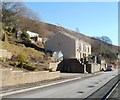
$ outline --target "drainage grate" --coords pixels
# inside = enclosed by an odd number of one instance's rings
[[[87,86],[90,88],[95,87],[93,86]]]
[[[79,91],[76,93],[85,93],[83,91]]]

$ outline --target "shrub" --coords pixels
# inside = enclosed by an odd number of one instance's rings
[[[5,33],[2,39],[2,41],[7,42],[8,40],[6,33]]]
[[[3,58],[0,58],[0,62],[1,60],[3,64],[4,63],[6,62],[6,58],[5,57],[1,57]]]
[[[35,66],[31,66],[30,64],[21,62],[17,62],[15,63],[17,67],[22,68],[24,68],[28,70],[33,71],[37,69]]]
[[[25,55],[19,54],[18,57],[18,61],[22,63],[26,63],[27,61],[27,57]]]
[[[0,30],[0,34],[5,34],[5,32],[1,27]]]
[[[9,64],[15,67],[16,67],[21,63],[19,62],[12,62]]]
[[[18,57],[18,62],[15,62],[14,65],[15,67],[24,68],[28,70],[33,71],[36,69],[38,69],[34,66],[30,65],[27,61],[28,60],[26,56],[21,54],[19,54]]]
[[[23,68],[27,69],[28,70],[33,71],[37,69],[35,66],[31,66],[30,64],[24,64]]]
[[[17,31],[15,27],[13,27],[12,32],[13,33],[17,33]]]
[[[24,41],[26,41],[30,39],[30,37],[28,33],[24,32],[21,34],[21,39]]]
[[[52,72],[52,68],[44,68],[42,69],[50,72]]]
[[[12,32],[13,28],[12,26],[5,26],[4,29],[9,32]]]
[[[16,67],[23,68],[25,65],[25,63],[21,62],[19,62],[17,66],[16,64]]]

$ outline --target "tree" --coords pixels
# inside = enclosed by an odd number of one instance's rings
[[[1,3],[2,7],[2,10],[1,8],[0,12],[2,12],[1,18],[2,16],[2,22],[6,25],[11,26],[15,26],[20,20],[16,17],[19,16],[20,16],[28,18],[35,20],[40,20],[38,15],[36,14],[38,13],[36,13],[29,8],[28,8],[23,4],[25,3],[19,2],[3,2]]]
[[[34,11],[30,8],[25,7],[21,13],[20,11],[20,15],[23,17],[28,18],[34,20],[40,21],[40,16]]]
[[[94,37],[92,38],[98,39],[106,43],[111,44],[112,44],[112,40],[108,37],[107,36],[104,36],[100,37]]]
[[[17,22],[17,20],[15,18],[16,15],[21,12],[24,8],[24,4],[21,2],[3,2],[1,3],[2,5],[2,10],[1,8],[2,12],[2,16],[1,14],[2,18],[2,22],[6,25],[11,26],[9,25],[14,26]]]
[[[101,39],[103,42],[110,44],[112,44],[112,42],[109,37],[105,36],[102,36]]]

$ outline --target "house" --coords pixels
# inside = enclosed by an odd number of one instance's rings
[[[91,63],[87,63],[88,60],[86,59],[89,58],[91,56],[93,59],[93,55],[91,53],[91,45],[88,43],[84,41],[79,39],[80,38],[75,35],[70,34],[63,32],[61,32],[59,31],[47,40],[46,39],[45,45],[45,49],[53,52],[60,51],[63,55],[63,60],[58,64],[59,63],[50,64],[50,68],[56,69],[58,71],[65,72],[86,73],[92,73],[100,71],[103,67],[104,69],[106,65],[105,63],[101,64],[98,64],[96,60],[98,59],[95,56],[93,62]],[[82,57],[85,62],[84,63],[81,61]]]
[[[78,37],[73,36],[67,33],[65,33],[58,31],[60,32],[58,32],[51,37],[47,40],[46,39],[45,45],[45,49],[48,50],[53,51],[51,52],[60,51],[63,53],[64,59],[75,59],[80,60],[82,58],[87,57],[90,53],[91,55],[91,45],[88,43],[82,40],[79,40]]]
[[[32,42],[42,42],[42,38],[40,38],[38,33],[34,33],[34,32],[27,31],[28,35],[29,33],[30,39]]]

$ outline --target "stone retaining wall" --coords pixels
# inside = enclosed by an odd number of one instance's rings
[[[91,73],[99,72],[101,69],[101,68],[100,64],[91,64]]]
[[[12,55],[12,53],[7,51],[7,50],[0,49],[0,58],[4,57],[10,59],[11,59]]]
[[[60,77],[60,72],[59,71],[55,72],[44,71],[34,72],[25,72],[25,73],[22,71],[12,71],[12,69],[0,69],[2,73],[2,80],[1,78],[2,82],[2,87],[9,86],[18,85],[22,84],[31,83],[42,81],[47,80],[55,79]]]
[[[86,67],[86,71],[89,73],[93,73],[98,72],[102,70],[106,70],[106,64],[99,64],[95,63],[93,64],[87,64]]]
[[[49,64],[49,68],[53,70],[51,71],[56,71],[59,63],[61,62],[50,62]]]

